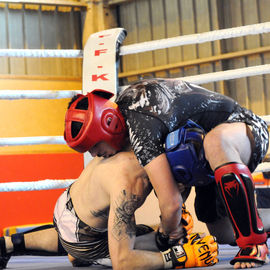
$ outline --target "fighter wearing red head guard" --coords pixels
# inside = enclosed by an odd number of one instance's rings
[[[88,104],[89,109],[85,110],[80,109],[76,106],[86,97],[83,95],[78,95],[78,98],[70,106],[66,114],[65,125],[66,126],[64,135],[68,145],[75,150],[82,153],[87,151],[94,146],[97,142],[104,141],[106,142],[117,150],[120,150],[124,146],[127,133],[125,121],[117,105],[108,99],[113,96],[110,93],[102,91],[95,91],[86,95],[87,100],[83,101]],[[72,125],[75,123],[81,123],[80,131],[76,134],[72,133],[73,130]]]
[[[223,204],[219,200],[216,189],[218,189],[233,226],[237,244],[239,245],[240,251],[232,262],[235,268],[254,267],[267,261],[268,249],[266,243],[266,236],[254,202],[254,189],[251,176],[249,172],[254,170],[266,153],[268,146],[268,132],[266,123],[250,111],[242,107],[235,101],[227,97],[177,79],[154,79],[139,82],[122,91],[116,101],[127,125],[131,145],[138,159],[145,169],[156,192],[159,202],[162,220],[161,236],[169,242],[177,241],[179,237],[179,221],[181,214],[182,197],[178,190],[165,153],[164,144],[168,134],[182,126],[190,119],[204,129],[206,133],[203,142],[203,149],[206,159],[215,175],[215,182],[197,189],[197,198],[195,204],[199,219],[207,223],[214,223],[225,215],[215,208],[217,204],[224,210]],[[90,153],[105,155],[106,151],[97,147],[93,153],[93,148],[103,140],[97,140],[93,147],[93,140],[88,144]],[[226,184],[234,182],[237,187],[229,189],[232,199],[228,194]],[[111,133],[111,140],[116,139],[115,135]],[[103,124],[101,115],[99,125]],[[243,218],[239,218],[239,213],[243,214]],[[104,137],[104,141],[108,143]]]

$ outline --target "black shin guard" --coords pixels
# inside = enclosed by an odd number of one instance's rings
[[[0,237],[0,269],[2,269],[6,268],[6,267],[11,255],[9,254],[7,254],[6,250],[6,246],[4,237]]]
[[[259,217],[255,203],[254,194],[254,186],[251,174],[248,168],[244,164],[234,163],[228,163],[218,167],[215,171],[215,177],[218,187],[227,209],[228,215],[232,223],[237,243],[239,247],[245,247],[251,244],[261,244],[266,242],[267,237],[263,227],[262,221]]]
[[[13,249],[12,255],[28,255],[24,252],[26,252],[25,246],[24,235],[23,233],[16,233],[11,235],[11,239],[13,246],[14,251]]]

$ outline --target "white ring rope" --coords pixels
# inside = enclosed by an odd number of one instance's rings
[[[66,144],[66,143],[63,136],[36,136],[34,137],[14,137],[0,138],[0,146],[11,146],[28,145],[32,145],[51,144]]]
[[[268,124],[266,125],[270,126],[270,115],[265,115],[263,116],[259,116]]]
[[[120,49],[120,55],[124,55],[137,53],[154,50],[167,48],[171,47],[202,43],[206,42],[232,38],[244,36],[248,35],[252,35],[266,33],[270,32],[270,22],[265,22],[267,23],[262,23],[256,24],[225,29],[195,34],[181,36],[153,41],[143,42],[141,43],[124,46]]]
[[[28,182],[18,182],[0,183],[0,192],[23,191],[45,190],[46,190],[66,188],[75,181],[75,179],[69,180],[56,180],[46,179],[48,180],[43,180]]]
[[[4,192],[23,191],[46,190],[57,189],[61,189],[66,188],[76,180],[77,179],[65,180],[56,180],[46,179],[48,180],[43,180],[28,182],[18,182],[0,183],[0,192]],[[256,173],[260,172],[269,171],[270,169],[270,162],[264,162],[260,164],[259,164],[255,171]],[[263,188],[263,186],[257,185],[256,184],[256,188]]]
[[[79,50],[69,49],[0,49],[0,57],[17,57],[46,58],[82,58],[83,56],[83,51]]]
[[[201,33],[181,36],[151,41],[144,42],[123,46],[120,49],[120,55],[125,55],[155,50],[173,47],[186,45],[193,44],[198,43],[196,44],[207,42],[219,40],[245,36],[250,35],[261,34],[270,32],[270,22],[261,23],[237,27],[224,29]],[[68,50],[58,49],[54,50],[50,49],[0,49],[0,57],[33,57],[37,58],[46,57],[71,58],[79,58],[83,57],[83,52],[80,50]]]
[[[82,92],[82,90],[63,90],[59,91],[55,90],[0,90],[0,99],[12,100],[19,99],[57,99],[72,98],[74,95],[83,93]]]
[[[270,64],[264,64],[266,65],[252,66],[238,69],[208,73],[199,75],[189,76],[181,78],[182,79],[189,82],[197,84],[201,84],[218,81],[223,80],[235,79],[240,78],[259,75],[268,74],[270,73]]]

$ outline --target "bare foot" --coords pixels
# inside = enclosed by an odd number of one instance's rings
[[[252,268],[256,268],[261,266],[261,264],[253,262],[236,262],[234,265],[234,269],[239,269]]]
[[[230,263],[234,265],[234,269],[238,269],[255,268],[262,266],[262,264],[267,263],[265,264],[269,263],[269,260],[268,256],[267,256],[269,252],[266,244],[262,244],[258,245],[248,245],[248,246],[244,248],[240,248],[240,249],[236,256]]]

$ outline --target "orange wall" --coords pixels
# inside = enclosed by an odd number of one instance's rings
[[[0,118],[1,122],[0,129],[0,137],[21,137],[44,136],[62,136],[64,128],[64,119],[67,106],[70,99],[31,99],[33,100],[25,99],[21,100],[0,100]],[[9,76],[0,75],[0,89],[37,90],[78,90],[82,88],[81,79],[74,79],[67,77],[59,77]],[[65,145],[30,145],[27,146],[0,147],[0,154],[50,153],[59,152],[74,152]]]
[[[49,179],[74,179],[78,177],[83,168],[83,155],[75,153],[57,153],[53,154],[38,154],[6,155],[0,156],[0,182],[29,181]],[[63,188],[58,190],[11,192],[0,192],[0,214],[1,218],[0,223],[0,234],[2,235],[3,228],[11,226],[52,222],[53,218],[53,211],[55,203],[58,197],[63,192]]]

